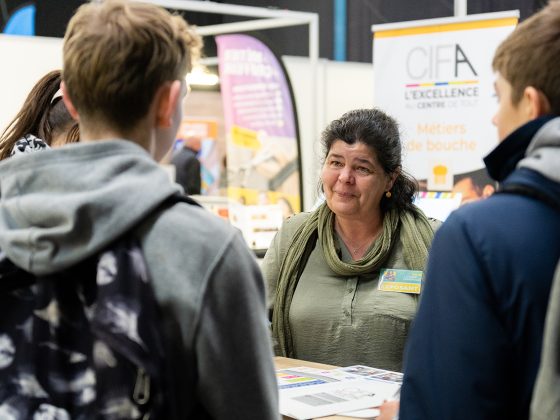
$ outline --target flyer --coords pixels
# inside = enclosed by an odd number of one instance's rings
[[[382,402],[395,394],[400,389],[400,384],[382,380],[372,380],[368,378],[338,369],[326,370],[304,367],[297,367],[288,369],[282,369],[277,371],[280,401],[280,413],[296,419],[308,419],[332,415],[345,412],[350,412],[379,406]]]

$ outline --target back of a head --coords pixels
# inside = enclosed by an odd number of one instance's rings
[[[558,57],[560,57],[560,0],[551,0],[549,4],[541,10],[521,23],[517,27],[502,43],[497,49],[492,63],[493,69],[501,74],[512,86],[512,100],[514,105],[518,104],[522,97],[525,88],[531,86],[543,93],[549,101],[552,113],[560,115],[560,66],[558,66]]]
[[[100,122],[122,130],[130,130],[146,114],[157,90],[164,82],[183,79],[192,66],[193,54],[198,54],[201,43],[200,39],[180,16],[173,16],[163,8],[149,4],[119,0],[108,0],[101,2],[92,2],[81,6],[70,21],[64,38],[63,57],[64,66],[63,77],[67,92],[82,121]]]
[[[0,139],[0,160],[8,158],[16,142],[29,134],[39,138],[50,146],[55,138],[63,138],[63,143],[78,142],[78,134],[77,125],[70,115],[59,94],[61,78],[61,70],[54,70],[43,76],[34,86],[28,95],[16,117],[10,122]]]

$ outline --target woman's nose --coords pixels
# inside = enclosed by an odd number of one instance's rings
[[[347,165],[346,167],[342,168],[340,173],[339,176],[339,180],[344,183],[349,183],[353,182],[354,177],[353,176],[351,168],[350,169]]]

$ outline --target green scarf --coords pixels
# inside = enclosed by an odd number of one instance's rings
[[[400,212],[393,210],[386,213],[383,220],[383,231],[374,244],[363,258],[357,261],[349,263],[341,261],[336,251],[334,225],[334,214],[325,203],[312,213],[303,225],[298,228],[287,248],[286,254],[281,264],[274,305],[272,321],[272,328],[273,336],[278,342],[282,357],[295,357],[289,321],[289,310],[299,277],[307,262],[307,258],[315,243],[310,241],[316,230],[325,254],[326,262],[333,271],[341,276],[356,276],[378,270],[386,260],[393,244],[400,226],[400,239],[403,245],[403,257],[408,268],[412,270],[423,270],[427,259],[429,249],[434,233],[432,228],[423,212],[417,208],[415,212]]]

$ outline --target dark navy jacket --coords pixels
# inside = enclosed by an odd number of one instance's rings
[[[485,200],[462,207],[452,214],[437,232],[432,245],[419,310],[410,334],[405,357],[404,382],[401,395],[400,420],[419,419],[433,420],[452,419],[527,419],[534,382],[539,365],[545,317],[554,269],[560,257],[560,211],[534,198],[508,193],[498,193]],[[532,170],[515,168],[536,131],[549,119],[532,121],[514,132],[485,159],[489,174],[504,185],[514,183],[528,185],[539,190],[560,203],[560,185]]]

